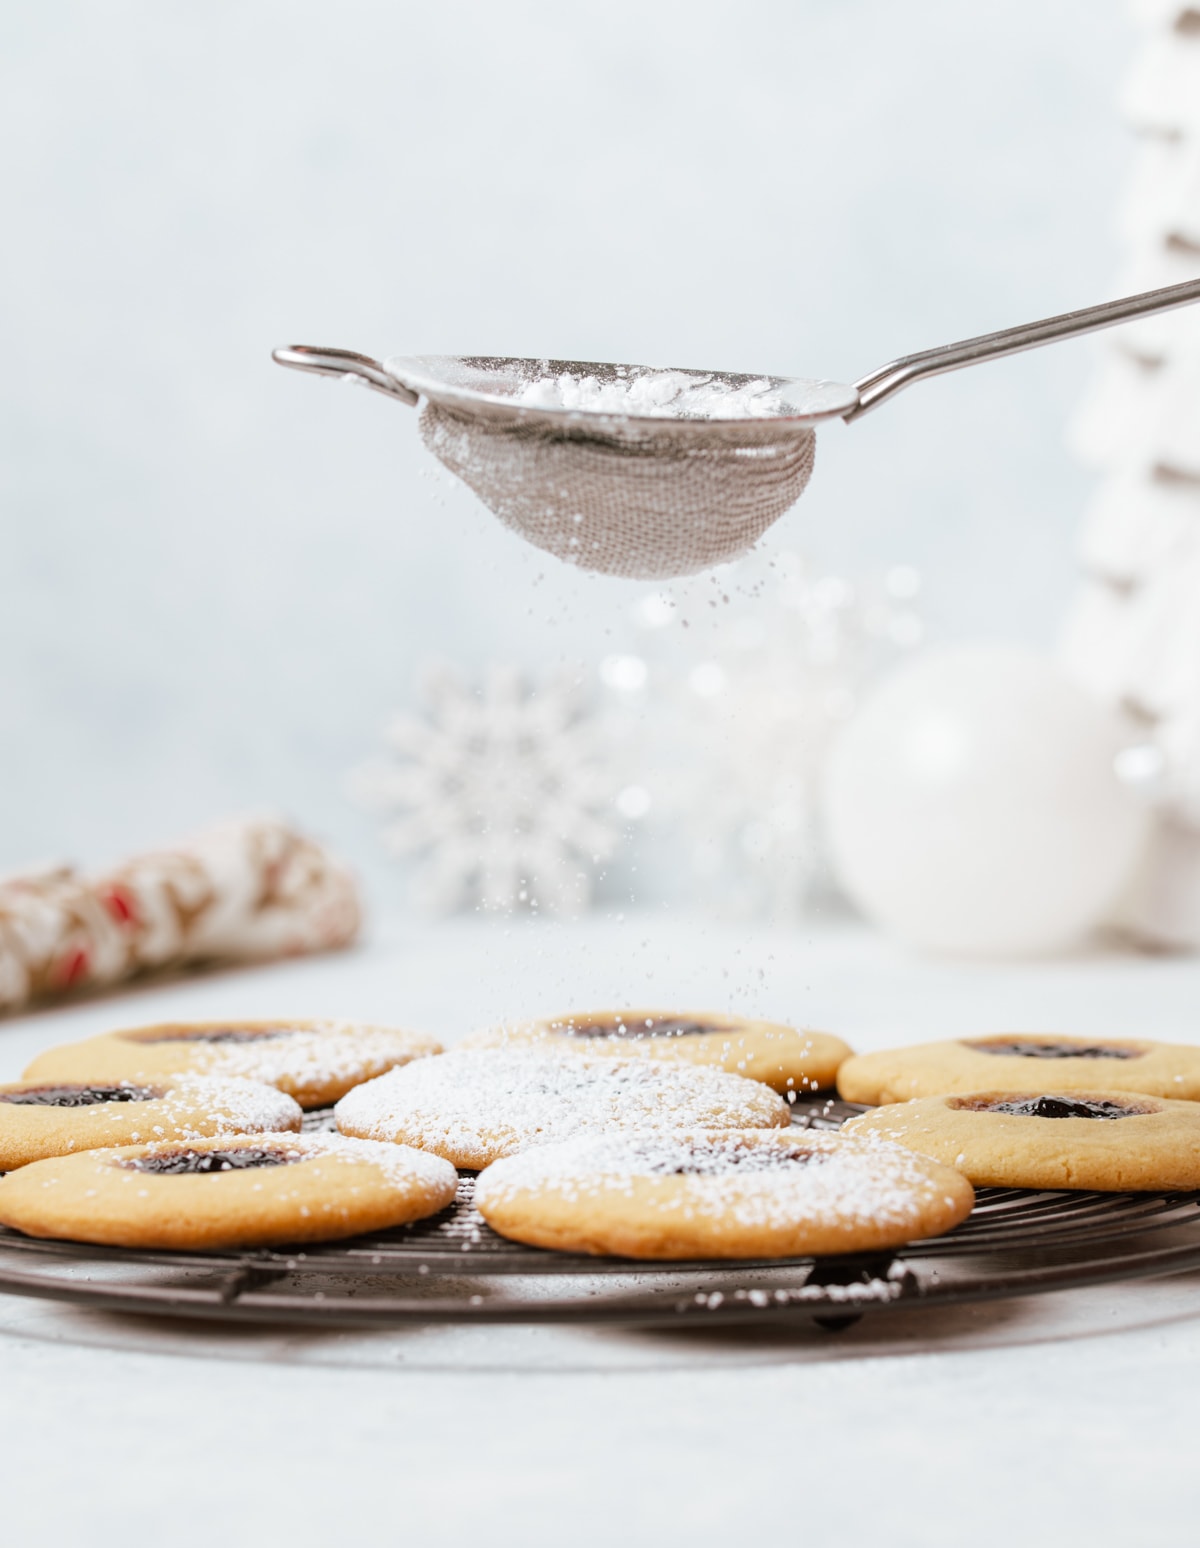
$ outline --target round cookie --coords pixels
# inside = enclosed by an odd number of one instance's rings
[[[883,1137],[958,1168],[976,1186],[1117,1191],[1200,1189],[1200,1104],[1109,1091],[1089,1093],[995,1092],[931,1097],[880,1108],[849,1121],[843,1128],[848,1135]]]
[[[295,1131],[301,1129],[302,1111],[293,1099],[271,1086],[242,1079],[178,1075],[140,1084],[124,1080],[105,1087],[78,1083],[52,1085],[34,1082],[0,1085],[0,1173],[47,1158],[87,1150],[162,1140],[197,1140],[222,1134]]]
[[[547,1018],[489,1028],[465,1039],[460,1047],[526,1046],[539,1044],[592,1056],[638,1056],[661,1060],[673,1059],[722,1069],[761,1081],[779,1092],[814,1092],[833,1087],[839,1065],[852,1054],[847,1044],[830,1034],[712,1012],[670,1012],[658,1010],[603,1011]]]
[[[25,1081],[106,1083],[188,1073],[242,1077],[267,1083],[289,1094],[306,1109],[331,1104],[356,1085],[408,1061],[442,1052],[439,1043],[421,1033],[341,1021],[280,1018],[269,1020],[235,1020],[189,1023],[168,1023],[120,1030],[42,1052],[24,1072]]]
[[[959,1172],[886,1143],[820,1131],[761,1131],[583,1136],[565,1143],[538,1147],[490,1166],[478,1179],[474,1203],[490,1226],[500,1234],[531,1245],[581,1252],[663,1260],[787,1257],[876,1250],[945,1232],[971,1212],[974,1191]]]
[[[879,1105],[944,1094],[1049,1089],[1059,1092],[1127,1091],[1168,1098],[1200,1100],[1200,1048],[1128,1038],[1090,1039],[1057,1035],[999,1034],[870,1053],[849,1058],[838,1071],[837,1088],[844,1100]]]
[[[471,1049],[406,1066],[355,1089],[337,1104],[334,1116],[340,1133],[413,1145],[437,1153],[458,1166],[476,1170],[528,1146],[566,1139],[573,1134],[627,1128],[707,1129],[778,1127],[789,1124],[788,1103],[761,1084],[723,1071],[662,1062],[554,1056],[532,1049]]]
[[[437,1157],[404,1147],[341,1139],[338,1135],[287,1135],[221,1137],[189,1145],[176,1142],[93,1151],[33,1163],[0,1179],[0,1223],[32,1235],[129,1247],[191,1250],[258,1247],[334,1239],[396,1226],[438,1211],[454,1199],[457,1179],[453,1168]]]

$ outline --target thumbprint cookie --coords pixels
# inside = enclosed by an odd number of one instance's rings
[[[50,1157],[100,1148],[163,1140],[194,1140],[230,1133],[299,1131],[302,1120],[301,1108],[290,1096],[270,1086],[248,1080],[176,1075],[138,1083],[126,1080],[108,1084],[25,1082],[0,1086],[0,1173]]]
[[[1003,1034],[939,1042],[854,1056],[840,1067],[837,1079],[839,1094],[846,1100],[878,1105],[952,1093],[1049,1089],[1058,1092],[1125,1091],[1190,1101],[1200,1099],[1200,1048],[1128,1038],[1086,1038],[1055,1035]]]
[[[778,1127],[788,1125],[788,1103],[762,1084],[722,1071],[672,1063],[552,1056],[533,1049],[471,1049],[408,1065],[355,1089],[338,1103],[334,1115],[340,1133],[413,1145],[437,1153],[458,1166],[476,1170],[528,1146],[564,1139],[574,1134],[624,1128],[675,1129]]]
[[[869,1251],[941,1234],[962,1220],[973,1207],[973,1188],[956,1170],[887,1142],[808,1130],[588,1135],[500,1160],[481,1174],[475,1190],[475,1205],[494,1231],[526,1244],[579,1252],[664,1260],[791,1257]]]
[[[883,1137],[959,1168],[975,1185],[1057,1190],[1150,1191],[1200,1188],[1200,1104],[1111,1091],[1087,1093],[999,1092],[931,1097],[880,1108],[850,1121],[843,1132]]]
[[[329,1105],[358,1084],[414,1059],[442,1052],[439,1044],[427,1036],[415,1032],[344,1021],[281,1019],[162,1024],[124,1029],[45,1051],[34,1060],[23,1076],[28,1081],[108,1082],[187,1073],[248,1078],[279,1088],[306,1108]]]
[[[342,1139],[336,1135],[227,1136],[191,1143],[169,1142],[101,1150],[34,1162],[0,1179],[0,1222],[30,1235],[130,1247],[192,1250],[258,1247],[329,1240],[397,1226],[439,1211],[455,1198],[455,1169],[438,1157],[405,1147]]]
[[[479,1047],[543,1045],[555,1051],[582,1052],[590,1056],[647,1057],[656,1060],[674,1060],[718,1068],[766,1083],[778,1092],[815,1092],[833,1087],[840,1064],[852,1054],[848,1046],[832,1034],[712,1012],[673,1012],[658,1010],[603,1011],[572,1014],[492,1027],[468,1037],[460,1047]]]

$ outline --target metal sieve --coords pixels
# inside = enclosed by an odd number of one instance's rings
[[[419,428],[426,447],[508,526],[539,548],[584,569],[646,580],[689,575],[739,556],[800,498],[812,473],[816,424],[833,418],[854,421],[914,382],[1200,300],[1200,278],[903,357],[851,383],[542,359],[446,356],[388,357],[383,363],[351,351],[303,346],[276,349],[272,357],[283,366],[330,376],[348,377],[412,406],[421,405]]]

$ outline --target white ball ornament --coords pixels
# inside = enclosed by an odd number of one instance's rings
[[[1129,881],[1148,840],[1150,819],[1145,802],[1116,776],[1114,760],[1133,739],[1120,716],[1093,700],[1049,660],[1024,649],[997,646],[944,649],[926,653],[885,680],[846,727],[832,750],[826,772],[825,811],[833,866],[844,889],[869,919],[915,946],[952,953],[986,955],[1046,954],[1076,946],[1106,917]]]

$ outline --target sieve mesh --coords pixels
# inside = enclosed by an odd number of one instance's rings
[[[427,448],[474,492],[503,523],[537,547],[579,567],[616,576],[655,580],[695,573],[740,556],[801,497],[811,475],[815,451],[815,431],[791,422],[754,419],[729,422],[713,437],[711,422],[644,425],[605,417],[600,428],[566,427],[529,418],[462,413],[426,398],[420,414],[420,433]]]

